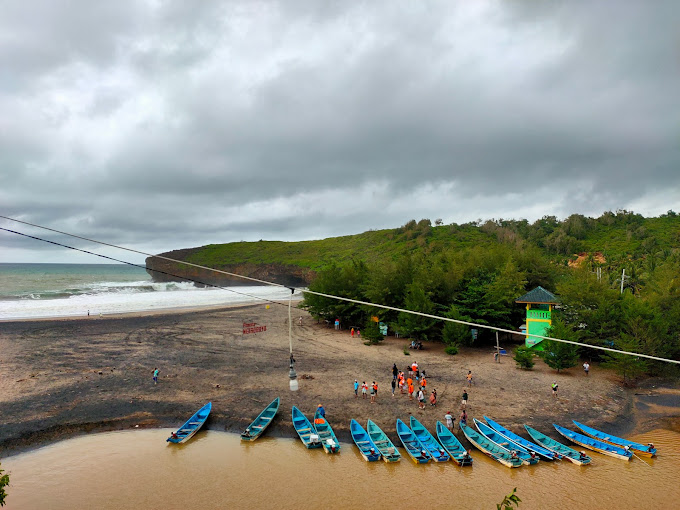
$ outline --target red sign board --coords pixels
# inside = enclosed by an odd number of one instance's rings
[[[242,329],[243,334],[250,334],[264,332],[266,331],[266,325],[258,325],[254,322],[243,322]]]

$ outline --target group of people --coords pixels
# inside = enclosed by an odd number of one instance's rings
[[[447,428],[452,431],[454,430],[455,426],[455,419],[449,410],[444,416]],[[460,424],[467,425],[467,420],[468,418],[466,410],[467,409],[463,409],[459,417],[459,430],[461,429]]]
[[[359,388],[361,391],[362,399],[367,399],[369,391],[369,385],[364,380],[360,385],[357,379],[354,383],[354,388],[355,398],[358,398],[359,394]],[[370,402],[375,403],[377,397],[378,391],[378,384],[374,380],[370,386]]]
[[[417,362],[415,360],[411,365],[407,366],[404,371],[400,371],[394,362],[392,369],[392,391],[393,397],[398,386],[401,395],[408,393],[410,399],[412,400],[415,392],[420,410],[425,408],[427,387],[428,382],[424,370],[421,372]],[[429,402],[432,407],[437,406],[437,393],[436,389],[432,389],[429,396]],[[418,387],[417,393],[416,386]]]

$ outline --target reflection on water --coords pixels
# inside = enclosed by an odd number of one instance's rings
[[[551,508],[676,508],[680,497],[680,434],[659,429],[630,439],[643,443],[654,442],[661,454],[658,458],[627,462],[593,453],[593,466],[580,467],[567,462],[557,463],[541,462],[537,465],[511,470],[473,450],[474,468],[461,468],[452,463],[434,465],[415,465],[406,457],[398,464],[366,463],[353,445],[346,445],[339,455],[329,456],[320,449],[307,451],[298,440],[262,438],[253,443],[241,443],[238,435],[213,431],[200,432],[186,445],[166,444],[167,430],[145,430],[95,434],[65,441],[28,453],[2,459],[2,467],[12,475],[6,509],[11,510],[44,509],[142,509],[295,508],[391,508],[399,507],[448,508],[493,508],[515,486],[522,501],[520,509]]]

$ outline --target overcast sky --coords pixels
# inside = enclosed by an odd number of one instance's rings
[[[0,18],[0,214],[151,253],[180,248],[244,240],[308,240],[401,226],[412,218],[464,223],[475,219],[565,217],[575,212],[591,216],[622,208],[652,217],[680,207],[680,9],[677,0],[649,2],[422,1],[180,1],[4,0]],[[0,262],[102,262],[91,256],[80,256],[0,230]],[[0,219],[0,226],[45,237],[39,230]],[[110,250],[96,250],[138,263],[143,257]],[[92,247],[57,235],[48,238],[87,248]]]

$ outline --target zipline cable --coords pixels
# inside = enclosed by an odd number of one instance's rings
[[[312,291],[258,279],[183,261],[178,260],[163,256],[150,254],[140,251],[104,242],[84,237],[1,215],[1,218],[94,243],[140,254],[194,267],[256,282],[266,285],[288,288],[294,293],[296,289],[304,294],[309,294],[371,307],[416,315],[423,317],[471,326],[478,328],[524,336],[525,334],[512,330],[455,319],[379,304]],[[545,336],[531,334],[532,338],[555,341],[598,350],[639,357],[659,361],[680,364],[680,361],[643,354],[587,344]],[[83,250],[71,248],[95,255],[97,254]],[[35,237],[18,233],[27,237],[43,240]],[[1,228],[6,231],[17,233],[8,229]],[[46,241],[55,244],[60,244],[50,241]],[[110,257],[104,257],[114,260]]]

